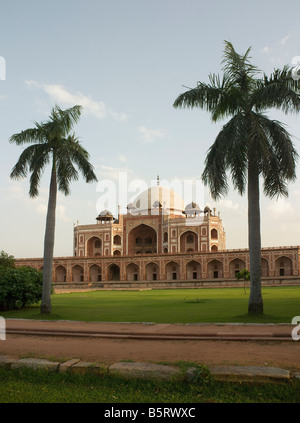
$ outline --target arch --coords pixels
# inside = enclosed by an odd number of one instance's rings
[[[230,278],[235,278],[237,273],[242,270],[246,268],[246,264],[245,261],[237,258],[232,260],[231,260],[229,264],[229,272]]]
[[[128,235],[128,254],[133,255],[138,253],[143,253],[147,252],[156,253],[157,251],[157,233],[155,229],[145,224],[140,224],[131,230]]]
[[[145,270],[145,279],[148,281],[155,281],[159,279],[159,265],[153,262],[151,262],[147,264]]]
[[[121,245],[121,236],[119,235],[115,235],[113,239],[114,246],[115,245]]]
[[[269,264],[267,259],[263,258],[261,258],[261,276],[264,277],[269,276]]]
[[[211,247],[211,251],[218,251],[218,246],[216,245],[212,245]]]
[[[139,266],[134,263],[131,263],[127,265],[126,270],[126,280],[129,281],[138,281],[139,279]]]
[[[223,263],[220,261],[215,259],[211,261],[210,261],[207,266],[208,273],[208,277],[212,279],[218,278],[222,278],[223,276]]]
[[[115,250],[113,253],[114,256],[121,256],[121,251],[119,250]]]
[[[218,239],[218,233],[217,229],[213,228],[211,231],[211,239]]]
[[[89,268],[89,280],[92,282],[96,282],[101,281],[102,277],[101,272],[101,267],[95,264]]]
[[[99,237],[93,236],[87,240],[87,248],[86,246],[87,256],[90,257],[98,257],[102,255],[103,255],[102,246],[102,241]]]
[[[84,281],[84,271],[83,267],[79,265],[75,265],[72,269],[72,281],[75,282],[80,282]]]
[[[66,282],[66,276],[67,272],[65,267],[61,265],[60,265],[56,267],[55,272],[55,282]]]
[[[169,280],[179,280],[180,278],[180,265],[176,262],[172,261],[168,263],[167,263],[165,267],[166,279]]]
[[[108,279],[110,281],[119,281],[120,279],[120,268],[119,266],[115,264],[111,264],[107,269]]]
[[[198,251],[198,235],[195,231],[188,230],[181,234],[180,239],[180,252],[185,252]]]
[[[164,249],[164,253],[168,253],[168,248],[166,246]]]
[[[194,260],[191,261],[186,264],[186,279],[190,280],[194,279],[200,279],[201,277],[201,268],[200,263]]]
[[[282,257],[278,257],[275,261],[275,275],[278,276],[291,276],[292,274],[292,260],[289,258],[285,256],[280,256]]]
[[[163,238],[163,242],[168,242],[168,232],[164,232]]]

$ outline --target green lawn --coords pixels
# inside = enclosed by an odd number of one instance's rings
[[[168,404],[175,403],[287,403],[300,403],[300,382],[295,380],[288,383],[267,383],[263,384],[223,382],[212,381],[208,383],[199,385],[181,380],[171,382],[128,379],[106,375],[101,376],[85,375],[81,376],[77,375],[56,373],[26,369],[10,369],[0,368],[0,403],[103,403],[164,403]]]
[[[181,289],[159,290],[129,291],[97,291],[52,295],[52,313],[48,315],[40,315],[39,305],[33,306],[23,310],[4,312],[0,313],[3,318],[16,318],[91,321],[124,322],[186,323],[216,322],[275,323],[291,323],[292,317],[300,315],[300,286],[292,287],[263,287],[262,291],[264,303],[264,314],[260,316],[252,316],[247,314],[249,287],[245,296],[243,288],[203,289]]]

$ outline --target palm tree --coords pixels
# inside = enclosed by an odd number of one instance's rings
[[[250,47],[243,56],[236,53],[231,43],[225,41],[223,64],[223,77],[213,74],[209,75],[209,84],[198,82],[197,87],[189,90],[179,96],[174,103],[175,108],[184,107],[191,108],[198,107],[206,110],[211,113],[212,121],[216,122],[229,116],[230,120],[222,128],[208,152],[202,177],[204,183],[209,186],[212,197],[215,201],[228,193],[227,171],[230,172],[234,188],[242,195],[248,190],[248,234],[251,278],[250,283],[250,294],[248,306],[248,313],[263,313],[263,302],[261,292],[261,251],[260,208],[259,204],[260,190],[259,180],[262,176],[264,194],[271,198],[288,195],[287,182],[295,180],[296,176],[295,172],[297,156],[290,135],[281,123],[271,119],[263,113],[270,108],[281,109],[284,113],[300,111],[299,83],[292,78],[292,70],[285,67],[281,70],[276,69],[269,77],[265,74],[259,77],[259,70],[250,63],[249,57]]]
[[[46,165],[50,163],[52,167],[51,175],[44,244],[43,289],[41,308],[41,313],[51,313],[51,295],[52,273],[54,243],[55,231],[55,215],[56,209],[57,189],[67,195],[70,193],[70,183],[79,178],[78,169],[88,183],[97,180],[92,166],[89,162],[89,154],[80,144],[74,133],[70,134],[73,125],[78,122],[82,108],[78,105],[63,111],[56,105],[52,110],[48,121],[40,123],[35,123],[35,127],[26,130],[11,136],[10,142],[19,145],[30,143],[31,145],[26,148],[20,156],[18,161],[12,170],[10,177],[14,179],[26,178],[29,171],[30,173],[30,183],[29,196],[33,198],[38,196],[40,180]]]

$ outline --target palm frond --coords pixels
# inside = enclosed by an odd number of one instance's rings
[[[231,43],[225,40],[225,47],[222,61],[224,74],[230,81],[234,85],[238,87],[241,91],[246,92],[253,86],[254,82],[254,77],[260,70],[249,61],[249,55],[251,48],[249,48],[243,56],[237,53]]]
[[[14,143],[17,145],[21,145],[31,143],[41,143],[45,142],[45,140],[44,136],[41,132],[38,127],[34,128],[30,128],[26,130],[16,134],[12,135],[9,140],[10,143]]]
[[[18,160],[18,161],[13,168],[11,172],[10,177],[13,179],[21,179],[27,177],[29,167],[32,161],[32,158],[35,153],[36,150],[38,145],[34,144],[26,148],[21,154]]]
[[[76,105],[69,109],[63,110],[57,105],[51,111],[50,119],[45,125],[48,134],[51,134],[52,138],[65,137],[70,131],[74,125],[79,120],[82,110],[82,106]]]
[[[97,181],[96,175],[94,171],[94,168],[89,161],[89,155],[87,150],[82,147],[78,139],[73,135],[68,137],[68,150],[71,158],[77,166],[82,175],[87,183]]]
[[[262,114],[253,112],[251,126],[252,135],[249,142],[253,150],[249,150],[252,158],[255,154],[257,158],[259,171],[263,175],[264,181],[264,191],[265,195],[271,198],[282,195],[288,196],[287,185],[287,181],[294,181],[296,178],[296,164],[298,157],[289,133],[280,122],[273,120]]]
[[[193,88],[178,96],[173,105],[176,108],[201,108],[211,113],[212,120],[216,121],[237,112],[240,106],[238,97],[234,91],[234,87],[230,86],[228,79],[224,78],[221,81],[218,75],[212,74],[209,77],[210,83],[206,84],[199,81],[197,87]]]
[[[286,66],[281,70],[276,68],[273,73],[268,77],[265,73],[263,78],[257,81],[256,89],[252,93],[250,101],[252,107],[259,111],[269,108],[274,108],[282,110],[286,114],[291,112],[296,113],[300,112],[300,84],[292,78],[292,70]]]

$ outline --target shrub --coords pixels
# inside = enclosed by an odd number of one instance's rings
[[[8,254],[2,250],[0,253],[0,266],[9,267],[15,267],[15,261],[14,256]]]
[[[213,380],[213,378],[211,374],[209,368],[204,365],[200,364],[195,367],[189,369],[188,372],[188,380],[193,383],[200,386],[210,384]]]
[[[41,272],[30,267],[8,268],[0,266],[0,310],[5,310],[20,309],[31,304],[37,303],[42,297],[42,282],[43,276]]]

